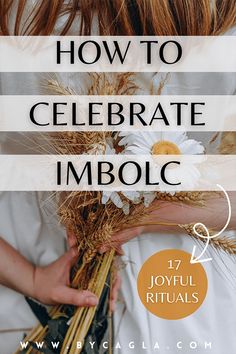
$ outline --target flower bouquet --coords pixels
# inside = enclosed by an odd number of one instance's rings
[[[63,305],[53,307],[49,312],[28,298],[29,303],[41,322],[24,340],[30,342],[30,347],[24,350],[19,349],[17,353],[27,353],[41,352],[46,354],[55,353],[71,354],[88,353],[92,350],[86,347],[86,340],[92,336],[96,337],[97,348],[92,352],[99,352],[99,344],[107,330],[111,338],[109,352],[112,352],[112,330],[111,315],[109,311],[109,295],[116,271],[115,261],[117,248],[112,241],[112,236],[119,232],[129,228],[147,225],[174,225],[172,224],[164,223],[157,219],[158,211],[164,201],[204,206],[204,201],[211,197],[212,193],[206,192],[185,192],[169,193],[162,191],[154,192],[120,191],[74,191],[57,193],[57,208],[61,223],[76,237],[79,256],[77,264],[73,269],[71,275],[71,286],[80,289],[87,289],[93,292],[100,300],[99,306],[91,308],[67,306]],[[59,154],[73,155],[90,154],[104,155],[117,154],[151,155],[180,154],[200,154],[204,153],[204,147],[198,142],[188,138],[184,132],[171,133],[149,132],[145,133],[139,132],[58,132],[46,136],[43,149],[51,147]],[[86,94],[91,95],[134,95],[138,88],[135,83],[133,74],[126,73],[113,75],[103,74],[90,74],[91,84]],[[50,79],[46,86],[50,94],[67,95],[77,94],[70,88],[65,86],[57,79]],[[211,242],[216,248],[220,248],[232,254],[236,254],[236,245],[225,238],[219,239],[214,238]],[[178,225],[192,237],[198,237],[193,231],[193,224],[187,225]],[[160,94],[164,84],[163,80],[155,93],[152,85],[149,91],[153,94]],[[51,341],[60,341],[58,347],[53,349],[49,346]],[[35,346],[36,341],[44,341],[44,346],[40,349]],[[109,250],[102,254],[98,251],[105,245]],[[153,220],[150,216],[153,210],[157,211]]]

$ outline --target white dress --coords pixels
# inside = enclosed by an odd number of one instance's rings
[[[127,265],[122,272],[122,287],[115,318],[115,344],[119,343],[122,349],[114,352],[123,354],[134,353],[141,354],[162,353],[183,353],[188,354],[192,352],[200,353],[229,354],[236,352],[236,339],[235,335],[236,323],[236,306],[235,302],[236,284],[236,271],[235,258],[218,253],[212,249],[208,250],[214,262],[203,264],[207,273],[209,285],[207,296],[200,309],[190,316],[181,320],[174,321],[161,319],[148,312],[139,299],[136,283],[138,274],[144,262],[152,255],[161,250],[174,248],[184,250],[191,253],[194,243],[187,235],[167,234],[149,234],[132,240],[124,246],[125,253],[124,261]],[[236,94],[236,73],[233,74],[174,74],[169,82],[165,87],[163,94],[200,94],[204,95],[215,94]],[[209,141],[211,133],[200,134],[192,134],[205,144]],[[129,347],[129,342],[134,342],[135,349]],[[182,349],[177,349],[177,342],[181,342]],[[159,349],[153,349],[157,341]],[[197,347],[191,350],[190,346]],[[214,148],[209,151],[214,152]]]
[[[220,260],[216,261],[216,253],[213,253],[214,264],[205,264],[209,282],[209,290],[206,300],[198,311],[186,319],[175,321],[169,321],[158,318],[146,311],[139,299],[136,287],[137,275],[142,265],[147,258],[159,250],[170,248],[182,249],[191,252],[193,243],[186,235],[173,235],[153,234],[143,236],[130,242],[124,246],[125,253],[124,260],[128,264],[122,272],[122,287],[120,293],[121,302],[119,302],[115,314],[115,343],[119,342],[122,348],[116,352],[121,354],[136,353],[154,353],[153,348],[155,341],[159,343],[160,349],[154,352],[163,354],[168,353],[177,354],[176,343],[182,341],[183,349],[179,352],[187,354],[193,351],[189,347],[190,342],[196,341],[198,346],[195,353],[231,354],[236,352],[236,339],[235,335],[236,323],[235,280],[232,287],[232,275],[228,280],[224,274],[229,272]],[[22,192],[0,192],[0,235],[16,248],[32,262],[43,265],[50,263],[65,251],[65,231],[54,221],[44,215],[40,206],[41,198],[40,193]],[[22,295],[1,286],[0,291],[0,353],[5,354],[12,354],[17,347],[26,329],[31,327],[37,322]],[[217,74],[208,76],[207,74],[173,74],[165,88],[164,94],[235,94],[236,86],[235,74]],[[42,77],[38,74],[17,74],[17,81],[15,74],[8,73],[0,75],[0,94],[41,94],[40,83]],[[10,141],[0,134],[2,153],[29,153],[29,147],[24,147],[21,143],[21,139],[14,135]],[[71,74],[62,74],[65,84],[78,88],[82,85],[77,75]],[[147,93],[152,75],[146,74],[139,77],[142,88],[142,93]],[[236,271],[235,264],[227,257],[221,256],[235,275]],[[204,348],[204,342],[212,342],[212,350]],[[135,341],[135,349],[129,349],[127,344],[131,341]],[[142,349],[142,341],[148,349]],[[209,140],[209,135],[205,135],[205,141]]]

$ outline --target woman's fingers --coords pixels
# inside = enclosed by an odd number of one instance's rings
[[[127,229],[123,231],[117,233],[113,235],[110,241],[105,245],[104,245],[99,249],[100,253],[103,253],[107,251],[112,248],[119,250],[121,249],[121,245],[138,236],[143,233],[143,227],[132,227],[134,228]]]
[[[71,247],[67,252],[54,262],[54,265],[58,267],[58,269],[65,269],[66,266],[70,268],[77,262],[78,256],[78,251],[77,247]]]
[[[73,246],[75,247],[70,248],[70,250],[68,251],[70,255],[70,265],[71,267],[77,263],[79,254],[77,246]]]
[[[70,230],[67,230],[67,237],[68,247],[71,248],[76,246],[77,242],[75,234]]]
[[[98,298],[91,292],[87,290],[84,290],[80,291],[76,289],[70,288],[66,286],[62,286],[57,288],[56,288],[53,294],[52,295],[52,299],[53,303],[60,304],[64,304],[73,305],[79,307],[87,307],[96,306],[98,303]]]
[[[123,256],[124,254],[124,252],[121,246],[120,246],[116,248],[116,254],[119,256]]]
[[[119,290],[121,286],[121,278],[119,274],[118,273],[112,287],[110,301],[110,309],[113,313],[114,312],[118,296]]]

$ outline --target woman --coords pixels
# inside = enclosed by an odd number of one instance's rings
[[[62,1],[2,0],[0,4],[0,31],[2,35],[50,35],[54,34],[69,35],[93,34],[110,35],[218,35],[232,30],[236,23],[236,6],[234,0],[220,1],[200,0],[196,2],[188,0],[169,1],[165,0],[137,0],[133,1],[123,0],[80,0]],[[178,231],[155,229],[137,229],[127,233],[115,236],[115,241],[123,242],[149,230],[156,235],[147,234],[125,245],[125,260],[130,261],[123,272],[123,285],[121,291],[126,304],[124,315],[122,305],[120,305],[115,316],[117,338],[123,346],[121,353],[133,352],[125,344],[132,339],[138,341],[142,338],[148,346],[145,352],[151,353],[150,345],[153,340],[160,340],[164,343],[159,353],[165,353],[170,336],[174,343],[182,338],[186,341],[201,338],[207,333],[206,341],[216,337],[218,342],[214,350],[214,354],[225,352],[224,342],[228,343],[228,353],[234,352],[236,348],[230,321],[232,322],[231,310],[235,309],[232,292],[226,284],[213,295],[213,290],[199,312],[189,318],[175,322],[161,320],[148,313],[139,302],[136,291],[136,280],[138,271],[147,257],[163,248],[179,248],[191,251],[192,243],[183,235],[174,234],[167,236],[163,235],[163,231],[174,232]],[[38,264],[47,264],[63,253],[63,230],[48,225],[41,213],[37,196],[25,193],[3,193],[0,197],[0,209],[6,218],[0,226],[0,233],[31,261]],[[185,74],[174,74],[164,88],[164,94],[234,94],[236,86],[235,76],[229,75]],[[222,226],[226,217],[222,212],[223,204],[211,201],[205,209],[186,208],[187,213],[183,213],[183,206],[168,205],[167,202],[158,216],[164,219],[174,219],[178,222],[192,221],[192,214],[196,218],[198,212],[200,221],[218,227]],[[8,73],[1,76],[1,94],[40,94],[40,75],[33,74],[15,75]],[[20,303],[14,324],[9,321],[7,312],[4,313],[2,328],[22,326],[21,321],[27,311],[20,298],[15,295],[10,306]],[[140,93],[148,93],[150,82],[154,78],[158,87],[158,75],[140,74],[138,79],[141,87]],[[63,81],[74,88],[79,88],[80,84],[79,75],[61,74]],[[15,146],[7,141],[1,145],[4,153],[19,151],[19,144]],[[218,272],[209,266],[208,274],[211,287],[215,281],[220,282]],[[10,353],[12,349],[7,348],[6,340],[1,340],[1,348],[6,346],[5,354]],[[216,210],[220,220],[215,224],[212,210]],[[221,310],[220,303],[227,297],[227,307]],[[25,222],[25,212],[29,212],[27,226]],[[216,318],[214,312],[216,307],[220,313]],[[206,352],[201,345],[198,353]],[[25,326],[34,324],[31,318]],[[189,353],[189,348],[185,347],[182,352]],[[224,341],[219,331],[224,331]],[[19,233],[12,229],[17,225]],[[139,347],[134,352],[143,352]],[[8,293],[4,288],[5,298]],[[20,216],[20,212],[24,213],[24,217]],[[225,332],[223,325],[228,327]],[[52,236],[48,237],[49,231]]]

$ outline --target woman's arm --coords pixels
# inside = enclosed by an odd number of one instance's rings
[[[196,206],[178,202],[179,203],[161,201],[157,201],[157,209],[151,213],[145,220],[143,224],[159,223],[159,225],[149,225],[132,228],[123,231],[113,236],[112,241],[107,246],[102,247],[101,252],[107,251],[112,246],[119,248],[121,244],[125,243],[131,239],[146,233],[158,233],[162,232],[169,233],[184,232],[178,225],[183,224],[197,223],[200,222],[206,225],[210,229],[214,229],[218,231],[222,229],[226,223],[228,216],[228,204],[226,198],[217,196],[206,201],[204,206]],[[236,230],[236,192],[230,192],[228,193],[230,200],[232,213],[230,222],[227,229]]]
[[[27,296],[32,296],[33,287],[34,283],[34,279],[35,267],[22,256],[11,246],[4,240],[0,237],[0,283],[15,290],[25,294]]]
[[[160,204],[160,208],[150,214],[149,221],[159,221],[164,223],[183,224],[196,223],[200,222],[206,225],[210,229],[221,230],[225,226],[229,213],[229,209],[227,200],[225,196],[221,194],[204,201],[202,206],[186,205],[185,203],[177,202],[179,203],[164,202]],[[236,229],[236,192],[228,192],[231,206],[231,219],[227,229]],[[148,226],[145,228],[145,232],[159,231],[168,232],[181,232],[181,228],[173,226],[157,225],[159,226]]]
[[[0,284],[1,284],[27,296],[35,298],[41,302],[49,305],[58,304],[71,304],[77,306],[93,306],[97,305],[98,301],[97,297],[89,291],[80,291],[70,288],[70,272],[71,268],[76,261],[78,256],[76,249],[72,248],[56,261],[45,267],[37,267],[32,264],[4,240],[0,237]]]

